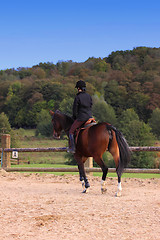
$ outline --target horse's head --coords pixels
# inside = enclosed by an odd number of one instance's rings
[[[49,110],[51,116],[52,116],[53,132],[53,137],[56,139],[60,139],[60,135],[63,128],[62,129],[61,120],[61,114],[58,110],[54,112],[50,110],[50,112]]]

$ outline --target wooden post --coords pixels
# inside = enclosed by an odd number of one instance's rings
[[[86,161],[84,165],[84,166],[89,168],[93,168],[93,157],[89,157]],[[87,174],[92,175],[94,174],[90,172]]]
[[[3,151],[2,167],[3,168],[11,167],[10,158],[10,152],[7,152]],[[3,134],[1,138],[2,151],[4,148],[10,148],[10,135],[8,134]]]

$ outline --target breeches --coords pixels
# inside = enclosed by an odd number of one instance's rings
[[[74,134],[75,130],[81,126],[85,121],[79,121],[76,119],[72,125],[69,131],[69,134]]]

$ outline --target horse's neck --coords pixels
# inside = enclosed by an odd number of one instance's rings
[[[69,131],[73,123],[74,122],[72,118],[66,115],[64,115],[65,119],[63,128],[67,135],[69,135]]]

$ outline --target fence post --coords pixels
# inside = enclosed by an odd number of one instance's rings
[[[3,154],[2,164],[1,163],[2,168],[4,168],[11,167],[10,158],[10,152],[4,152],[3,149],[6,148],[10,148],[10,135],[8,134],[3,134],[1,137],[1,142]]]
[[[93,168],[93,157],[89,157],[86,161],[84,165],[84,166],[89,168]],[[94,174],[90,172],[87,174],[92,175]]]

